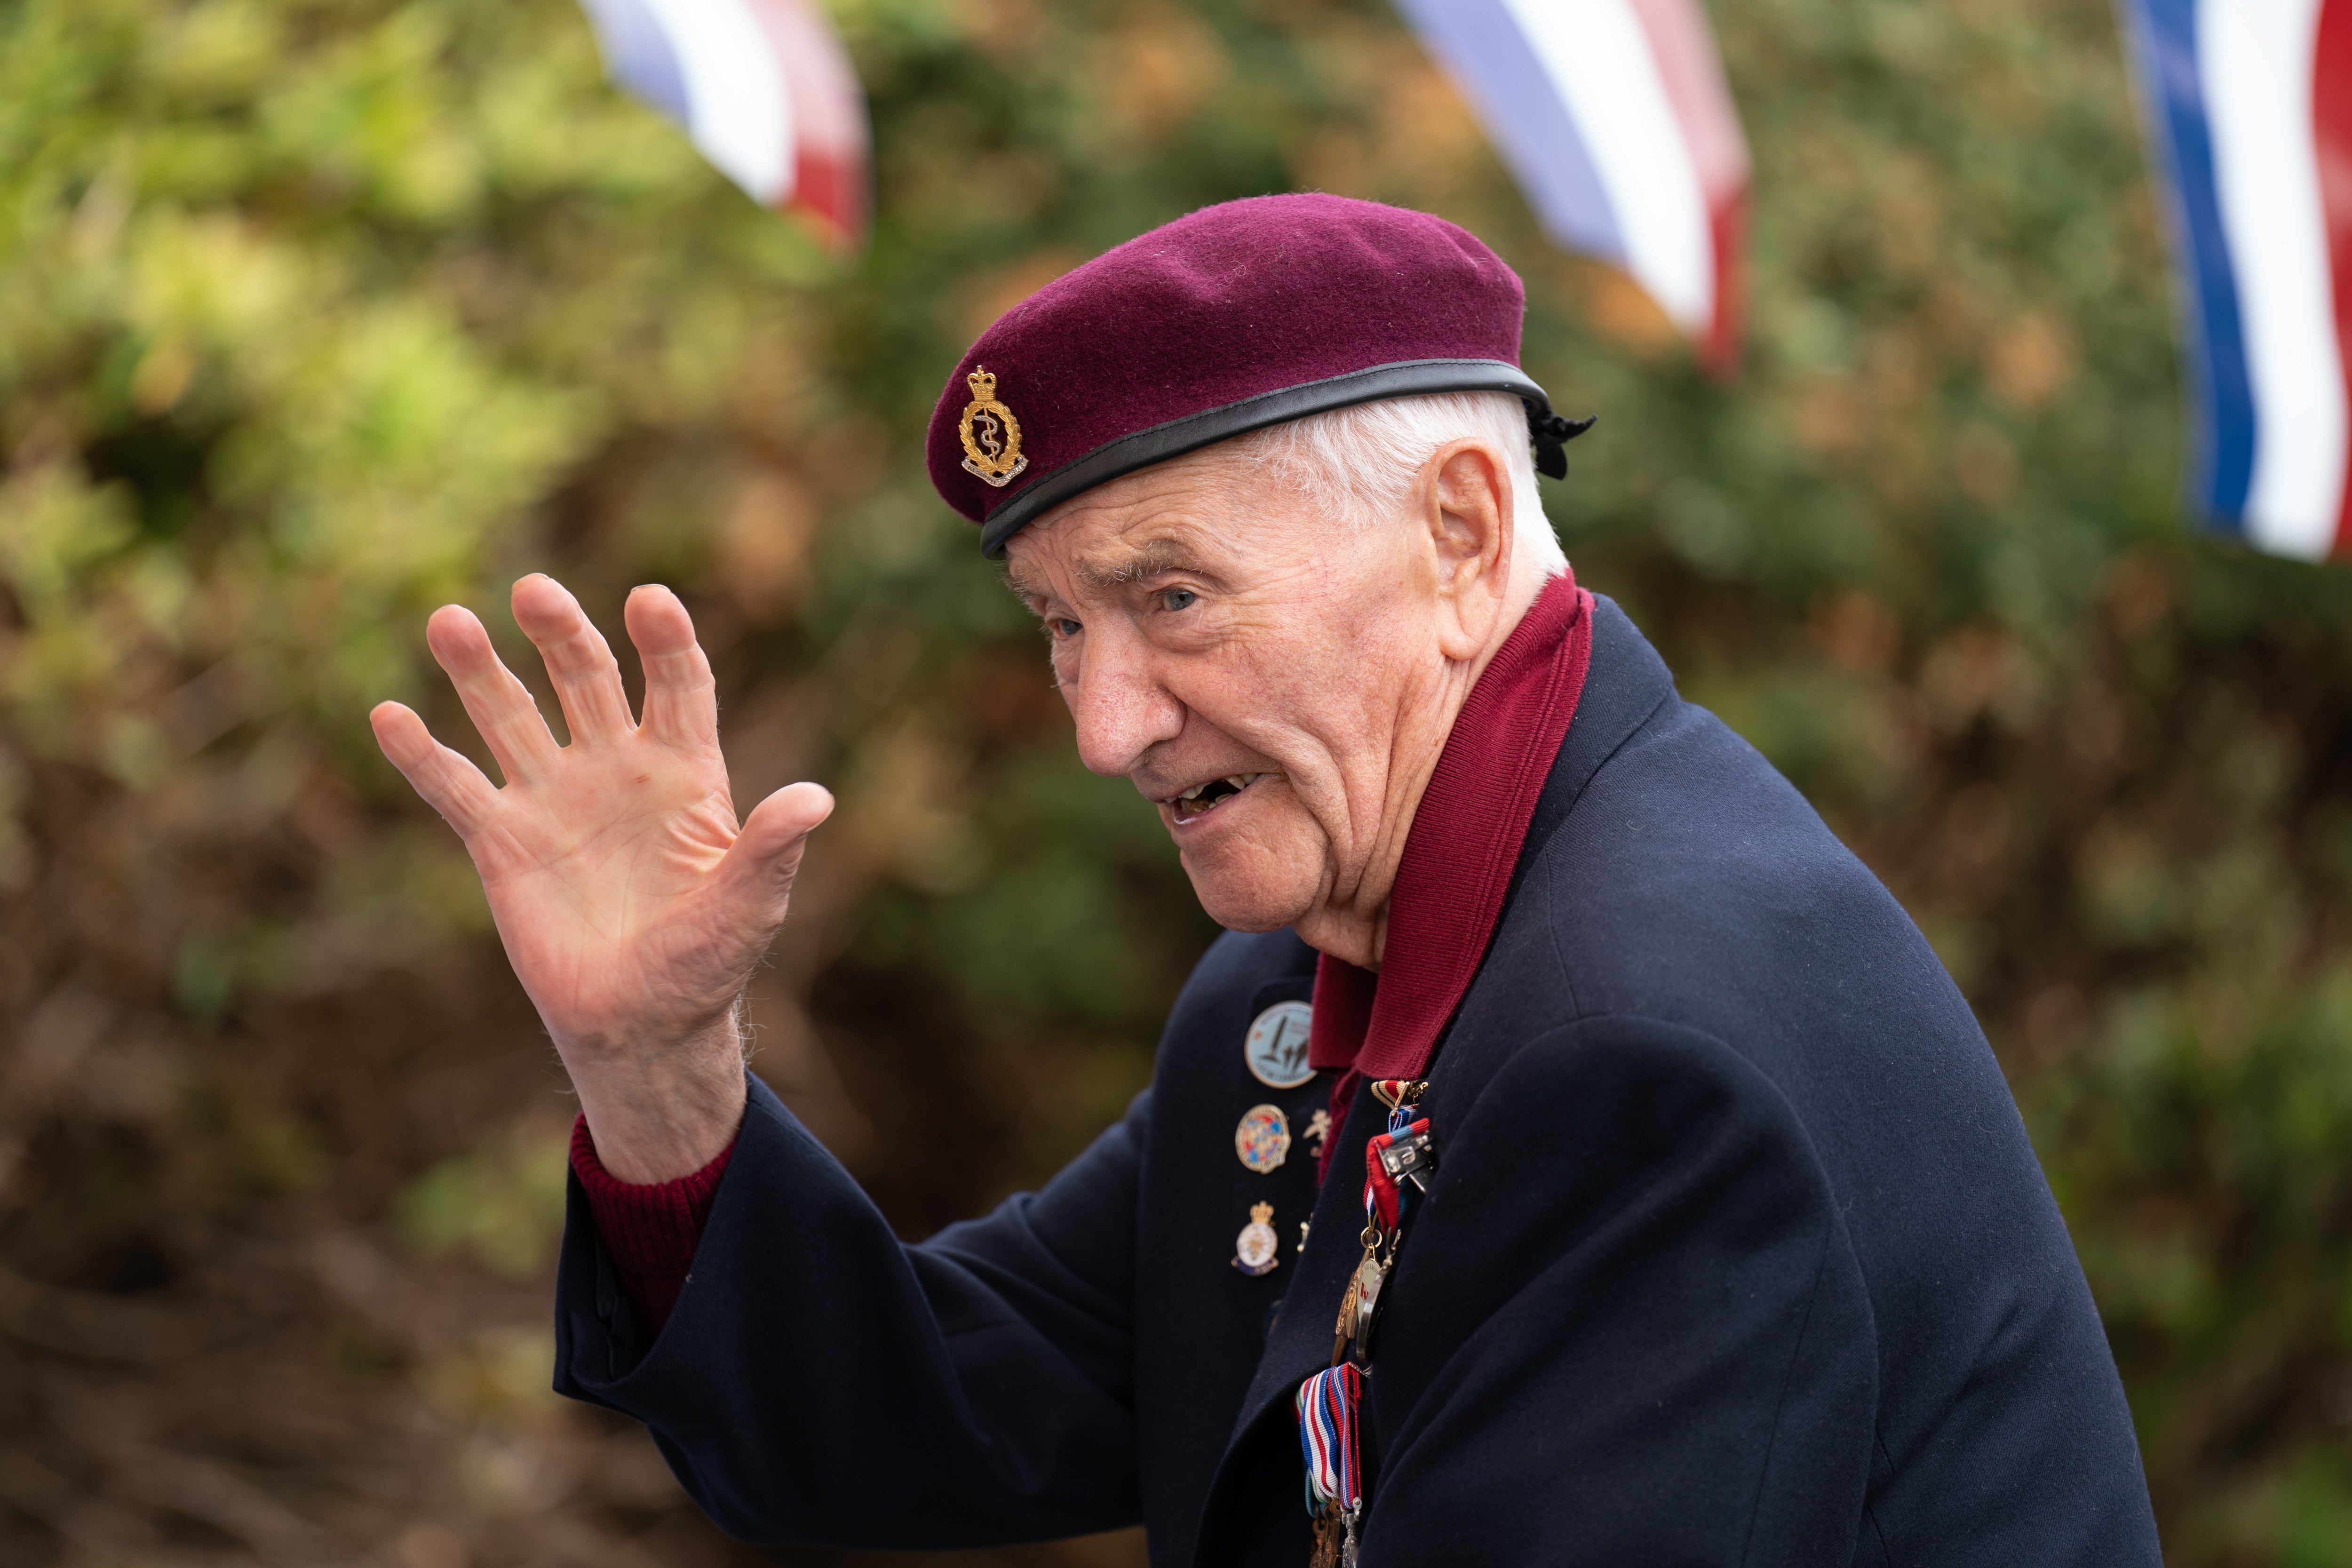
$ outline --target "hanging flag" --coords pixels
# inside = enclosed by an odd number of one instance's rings
[[[2347,372],[2352,370],[2352,0],[2126,0],[2125,9],[2171,211],[2193,355],[2190,378],[2199,416],[2191,503],[2213,526],[2272,552],[2311,559],[2352,552],[2352,494],[2347,494]]]
[[[687,129],[694,144],[719,171],[761,205],[805,213],[819,221],[835,245],[854,245],[865,237],[869,184],[866,115],[862,91],[841,41],[807,0],[581,0],[596,30],[609,75],[621,86]]]
[[[1548,235],[1562,247],[1603,258],[1622,267],[1700,346],[1703,359],[1720,374],[1729,374],[1738,360],[1739,285],[1749,166],[1747,148],[1706,16],[1697,0],[1396,0],[1400,10],[1461,86]]]

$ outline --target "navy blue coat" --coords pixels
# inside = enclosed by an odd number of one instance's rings
[[[1755,750],[1675,693],[1668,671],[1620,611],[1601,600],[1583,700],[1541,797],[1493,944],[1427,1075],[1440,1166],[1388,1286],[1368,1398],[1365,1564],[2147,1564],[2160,1562],[2130,1417],[2092,1300],[1996,1062],[1964,1001],[1902,909]],[[1220,939],[1170,1016],[1151,1090],[1045,1189],[908,1247],[811,1135],[760,1085],[676,1313],[650,1345],[630,1312],[574,1185],[559,1282],[557,1388],[644,1420],[698,1502],[727,1531],[759,1541],[902,1547],[977,1545],[1146,1524],[1153,1564],[1305,1564],[1310,1544],[1291,1394],[1328,1357],[1343,1279],[1358,1257],[1363,1141],[1382,1121],[1368,1093],[1353,1107],[1325,1191],[1303,1141],[1272,1174],[1242,1167],[1232,1137],[1244,1110],[1271,1099],[1303,1127],[1328,1084],[1275,1095],[1245,1072],[1241,1041],[1262,1008],[1310,994],[1314,953],[1287,932]],[[1235,1237],[1257,1202],[1274,1205],[1282,1264],[1257,1279],[1234,1268]]]

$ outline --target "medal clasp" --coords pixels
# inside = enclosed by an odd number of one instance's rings
[[[1425,1131],[1400,1137],[1377,1152],[1383,1169],[1391,1181],[1411,1180],[1418,1190],[1427,1192],[1428,1179],[1436,1171],[1436,1161],[1433,1141]]]

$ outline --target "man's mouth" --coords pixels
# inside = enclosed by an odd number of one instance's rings
[[[1167,802],[1176,820],[1181,823],[1198,819],[1263,779],[1278,776],[1269,773],[1251,773],[1229,775],[1202,783]]]

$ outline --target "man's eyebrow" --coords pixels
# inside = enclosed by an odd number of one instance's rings
[[[1162,574],[1181,571],[1210,576],[1189,546],[1175,539],[1164,538],[1149,542],[1123,553],[1075,563],[1071,573],[1084,587],[1096,592],[1103,592]],[[1024,574],[1019,567],[1008,562],[1000,568],[1002,579],[1014,595],[1032,602],[1052,597],[1052,588],[1041,581]]]
[[[1050,590],[1034,579],[1024,574],[1017,565],[1008,562],[1000,565],[1000,575],[1007,589],[1016,596],[1025,601],[1034,601],[1048,597]]]
[[[1182,571],[1205,575],[1192,549],[1172,537],[1147,542],[1122,556],[1103,560],[1079,561],[1073,572],[1087,587],[1099,592],[1167,573]]]

